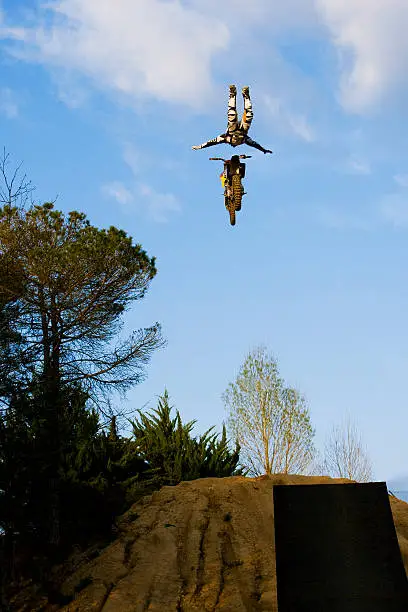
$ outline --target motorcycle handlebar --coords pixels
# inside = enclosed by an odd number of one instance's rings
[[[231,160],[226,160],[223,158],[214,157],[210,157],[209,160],[223,161],[224,162],[229,161]],[[253,157],[250,155],[240,154],[239,157],[241,159],[247,159]]]

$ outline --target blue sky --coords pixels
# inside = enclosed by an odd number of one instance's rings
[[[408,135],[408,5],[405,0],[288,0],[277,9],[270,0],[226,0],[221,4],[216,0],[63,0],[46,2],[0,0],[0,140],[37,186],[36,197],[42,201],[56,198],[59,209],[84,211],[95,226],[120,226],[157,258],[158,273],[145,300],[127,314],[125,332],[160,321],[169,345],[152,357],[147,380],[129,393],[126,408],[154,405],[166,386],[184,421],[197,419],[196,434],[215,424],[219,431],[226,415],[220,396],[251,349],[262,343],[276,356],[283,377],[307,396],[319,448],[332,427],[349,415],[360,431],[374,465],[375,478],[390,480],[408,474],[406,381],[408,369],[408,162],[407,149]],[[218,177],[221,168],[207,157],[230,155],[227,145],[195,152],[190,149],[225,130],[228,84],[250,85],[254,108],[251,136],[275,154],[270,156],[248,149],[246,195],[234,229],[229,226]]]

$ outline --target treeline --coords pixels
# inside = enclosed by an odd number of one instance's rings
[[[156,272],[155,258],[150,256],[123,231],[114,227],[99,229],[91,225],[83,213],[73,211],[65,215],[51,203],[27,205],[32,188],[24,176],[19,182],[17,172],[7,175],[8,156],[4,154],[0,168],[5,183],[0,193],[0,542],[2,582],[2,607],[6,609],[8,588],[23,575],[44,582],[52,563],[65,557],[74,545],[86,546],[95,539],[111,537],[116,517],[140,496],[160,487],[196,478],[239,474],[239,446],[230,452],[224,427],[221,438],[210,430],[197,439],[190,435],[194,422],[183,424],[178,413],[172,418],[167,391],[160,399],[156,412],[149,415],[139,412],[139,419],[129,422],[132,432],[127,438],[119,434],[116,414],[108,407],[111,391],[126,391],[144,379],[146,366],[153,352],[164,345],[159,322],[132,332],[128,338],[118,341],[125,311],[136,301],[144,297]]]
[[[74,546],[85,547],[95,542],[108,542],[115,534],[115,519],[141,497],[165,485],[175,485],[182,481],[206,477],[221,477],[242,474],[242,469],[238,469],[239,447],[230,452],[224,427],[221,438],[209,430],[197,439],[190,434],[195,421],[183,425],[178,410],[173,418],[167,392],[159,399],[157,409],[147,414],[139,412],[139,417],[131,422],[131,434],[126,437],[119,435],[114,415],[109,428],[101,428],[99,413],[87,406],[87,395],[78,387],[63,390],[59,410],[58,455],[50,442],[51,433],[45,414],[47,408],[41,387],[27,395],[15,396],[0,419],[0,514],[3,580],[5,588],[22,577],[28,577],[39,583],[45,582],[52,564],[65,558]],[[51,513],[55,493],[58,492],[58,542],[50,538]],[[58,479],[50,484],[51,463],[58,467]]]

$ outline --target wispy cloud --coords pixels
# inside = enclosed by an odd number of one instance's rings
[[[159,223],[165,223],[169,221],[169,216],[174,213],[181,211],[181,206],[177,197],[171,192],[162,192],[150,184],[141,180],[141,172],[144,167],[142,164],[144,159],[135,146],[130,143],[124,143],[123,156],[124,161],[131,171],[132,177],[130,182],[131,187],[126,185],[120,181],[112,181],[102,186],[102,191],[104,195],[116,201],[125,213],[137,211],[145,213],[150,220]]]
[[[19,113],[19,109],[14,92],[8,87],[2,87],[0,90],[0,113],[6,116],[7,118],[12,119],[17,117]]]
[[[404,187],[408,187],[408,174],[398,174],[394,176],[394,180],[399,186]]]
[[[374,226],[374,218],[358,214],[351,213],[340,209],[328,208],[321,207],[317,209],[317,218],[320,223],[329,229],[344,230],[351,230],[370,231]]]
[[[144,203],[147,207],[148,213],[152,220],[159,223],[167,223],[169,213],[179,212],[182,210],[179,202],[175,195],[171,193],[161,193],[157,191],[149,185],[142,183],[139,186],[139,191]]]
[[[406,34],[408,23],[408,3],[404,0],[316,0],[316,7],[331,34],[331,40],[338,50],[341,69],[340,100],[345,110],[353,112],[364,112],[379,103],[388,92],[396,87],[406,83],[406,75],[408,68],[408,38]]]
[[[320,223],[331,229],[344,230],[350,229],[367,231],[384,225],[385,223],[399,229],[408,229],[408,193],[404,191],[384,195],[376,206],[366,206],[364,210],[354,212],[346,209],[321,207],[317,209],[317,217]]]
[[[124,207],[128,208],[127,207],[134,202],[135,198],[131,191],[120,181],[113,181],[102,186],[102,190],[103,194],[110,198],[114,199],[117,202]]]
[[[57,91],[57,96],[61,102],[63,102],[69,109],[77,109],[84,106],[84,105],[88,100],[90,96],[89,88],[80,83],[80,79],[77,78],[67,70],[55,69],[52,72]]]
[[[304,115],[297,115],[289,113],[287,115],[288,124],[292,130],[294,134],[302,139],[307,142],[312,142],[316,139],[316,135],[314,130],[308,122]]]
[[[395,227],[400,228],[408,228],[408,195],[405,193],[394,193],[388,195],[383,198],[380,207],[380,211],[384,219],[390,223]]]
[[[367,175],[371,174],[371,166],[369,162],[357,156],[351,155],[346,165],[347,171],[352,174],[363,175]]]
[[[265,95],[264,98],[264,102],[270,115],[276,123],[283,127],[300,139],[310,143],[316,140],[316,134],[314,129],[308,121],[305,115],[293,112],[289,109],[287,104],[282,99]]]
[[[123,157],[125,162],[131,170],[133,175],[136,176],[140,173],[143,166],[144,159],[140,152],[136,148],[135,146],[128,142],[123,144]]]
[[[145,213],[148,218],[157,223],[168,223],[170,214],[181,211],[181,206],[176,196],[170,192],[164,193],[157,190],[149,184],[139,182],[135,182],[133,189],[129,189],[125,184],[119,181],[113,181],[102,186],[102,193],[107,197],[114,200],[120,205],[123,212],[127,214],[132,213],[136,211]]]

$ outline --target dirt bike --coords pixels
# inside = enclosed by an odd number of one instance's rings
[[[241,162],[240,160],[250,158],[251,156],[241,154],[232,156],[230,160],[226,160],[222,158],[208,158],[211,160],[224,161],[224,170],[221,177],[225,177],[224,190],[224,200],[226,209],[229,211],[231,225],[235,225],[236,219],[236,211],[241,210],[242,197],[245,193],[241,182],[245,175],[246,164]]]

